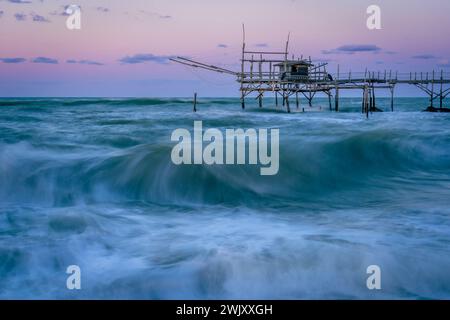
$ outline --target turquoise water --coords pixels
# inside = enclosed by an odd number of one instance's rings
[[[125,298],[152,299],[183,298],[358,299],[411,299],[450,298],[450,115],[419,112],[427,106],[426,99],[396,99],[396,112],[373,113],[368,120],[360,113],[360,99],[343,98],[340,113],[326,111],[288,114],[269,106],[273,101],[265,100],[266,108],[260,109],[250,98],[243,112],[238,99],[202,99],[195,114],[189,99],[0,99],[0,298]],[[194,120],[202,120],[204,128],[280,128],[280,168],[277,176],[260,176],[258,166],[175,166],[170,161],[172,131],[177,128],[192,129]],[[382,291],[369,291],[366,286],[366,268],[374,263],[382,269]],[[75,264],[82,269],[81,291],[66,290],[66,267]],[[379,98],[378,107],[390,110],[389,100]],[[327,99],[316,99],[315,103],[327,110]]]

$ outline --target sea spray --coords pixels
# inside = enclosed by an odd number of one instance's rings
[[[241,111],[239,99],[202,99],[202,109],[194,115],[190,99],[54,99],[0,99],[0,298],[191,299],[195,298],[252,299],[340,298],[345,299],[433,298],[446,299],[450,298],[450,218],[450,115],[419,112],[428,103],[427,99],[396,99],[396,112],[373,113],[368,122],[360,113],[361,100],[342,98],[340,112],[287,114],[271,107],[275,102],[267,99],[262,110],[250,100],[245,111]],[[176,166],[171,160],[173,129],[188,128],[201,119],[208,128],[216,128],[223,133],[230,128],[276,128],[280,129],[279,172],[272,176],[262,176],[256,165],[198,165]],[[67,267],[77,265],[82,271],[81,291],[66,289]],[[367,268],[373,265],[381,267],[381,291],[367,289]],[[389,99],[378,98],[377,106],[389,111]],[[318,98],[317,103],[326,105],[329,100]]]

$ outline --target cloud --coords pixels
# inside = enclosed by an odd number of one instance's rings
[[[3,16],[4,12],[3,10],[0,10],[0,18]]]
[[[82,60],[78,60],[70,59],[65,61],[67,62],[65,63],[72,64],[77,64],[90,65],[101,66],[105,65],[103,63],[91,60],[85,60],[87,59]]]
[[[369,52],[372,53],[379,53],[382,49],[375,45],[360,44],[358,45],[344,45],[332,50],[322,50],[322,54],[351,54],[364,52],[363,53]]]
[[[24,58],[17,57],[15,58],[0,58],[0,61],[4,63],[13,64],[22,63],[26,61],[26,59]]]
[[[335,61],[334,59],[319,59],[314,62],[317,62],[319,64],[325,63],[329,63]]]
[[[152,55],[154,54],[134,54],[136,55],[128,56],[124,57],[118,60],[123,64],[137,64],[147,62],[153,62],[161,64],[163,64],[167,63],[169,58],[174,58],[174,56]]]
[[[32,20],[35,22],[48,22],[46,23],[50,22],[50,20],[43,16],[36,14],[33,13],[32,16]]]
[[[38,57],[33,59],[32,58],[31,62],[36,63],[53,64],[58,64],[58,60],[56,59],[45,57]]]
[[[105,7],[100,6],[96,8],[96,10],[101,12],[106,13],[110,11],[110,9]]]
[[[69,12],[75,12],[76,10],[80,10],[81,12],[81,6],[79,5],[65,5],[60,7],[60,9],[56,10],[55,10],[49,13],[50,15],[59,16],[69,16],[68,9],[70,8],[71,9]]]
[[[217,47],[220,48],[228,48],[228,45],[224,44],[218,44]]]
[[[26,14],[20,13],[16,13],[14,16],[17,21],[25,21],[27,17]]]
[[[254,45],[257,47],[264,48],[268,47],[268,44],[266,43],[258,43]]]
[[[9,0],[7,1],[11,3],[22,4],[27,4],[32,3],[31,1],[27,0]]]
[[[170,19],[173,17],[170,15],[164,15],[157,12],[150,12],[143,10],[139,10],[139,13],[156,17],[160,19]]]
[[[412,56],[413,59],[430,60],[439,58],[431,54],[420,54],[422,55],[418,55]]]

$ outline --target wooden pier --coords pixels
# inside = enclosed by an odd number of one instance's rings
[[[328,63],[322,63],[314,64],[310,58],[289,56],[289,35],[286,42],[285,51],[254,51],[246,49],[245,34],[244,28],[240,71],[234,71],[180,57],[171,59],[172,61],[188,66],[231,75],[235,76],[240,86],[241,105],[244,110],[246,98],[255,93],[258,101],[259,107],[263,107],[263,97],[269,94],[274,95],[277,107],[281,96],[282,105],[291,113],[290,98],[295,97],[295,108],[300,109],[300,96],[304,97],[310,107],[317,93],[322,93],[328,96],[329,110],[339,111],[339,98],[342,90],[361,90],[362,96],[361,112],[368,116],[370,112],[382,111],[376,107],[376,91],[380,89],[390,89],[390,103],[391,111],[394,111],[394,97],[396,85],[414,85],[429,96],[430,104],[426,111],[443,112],[450,111],[443,106],[444,99],[450,94],[450,72],[434,71],[426,73],[422,72],[399,73],[388,70],[381,72],[366,71],[357,73],[341,73],[338,65],[336,74],[332,74],[327,71]],[[331,103],[334,96],[334,109]]]

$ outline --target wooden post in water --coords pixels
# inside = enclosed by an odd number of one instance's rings
[[[308,101],[309,107],[312,107],[312,100],[313,98],[312,93],[310,90],[308,97]]]
[[[443,104],[443,70],[441,70],[440,83],[440,108],[442,112]]]
[[[263,100],[262,102],[263,93],[261,92],[259,96],[259,107],[262,108],[263,106]]]
[[[394,91],[395,85],[393,85],[390,87],[391,97],[391,110],[393,113],[394,109]]]
[[[433,69],[432,74],[431,89],[430,100],[431,106],[433,109],[434,93],[434,84],[435,72]],[[428,72],[427,74],[427,81],[428,79]]]
[[[376,104],[375,89],[374,85],[372,85],[372,107],[371,111],[376,111]]]
[[[332,111],[332,107],[331,96],[331,91],[328,91],[328,95],[329,105],[329,110]]]
[[[195,112],[198,110],[196,109],[197,103],[197,93],[194,93],[193,109],[193,112]]]
[[[338,112],[339,110],[339,89],[337,85],[336,84],[335,93],[335,111]]]
[[[242,109],[245,109],[245,94],[243,90],[241,93],[241,101]]]
[[[335,111],[338,112],[339,110],[339,88],[338,84],[339,76],[339,65],[338,63],[337,70],[337,76],[335,84]]]
[[[289,97],[288,93],[285,97],[287,109],[288,114],[289,113],[291,112],[289,102]]]
[[[365,113],[366,101],[366,88],[364,85],[363,89],[362,100],[362,111],[363,115]]]
[[[299,109],[299,100],[298,91],[296,91],[296,108]]]
[[[367,85],[365,85],[364,92],[365,108],[366,118],[370,117],[369,116],[369,103],[368,98],[369,98],[368,94],[369,92],[368,93],[369,90]]]
[[[275,91],[275,99],[276,107],[278,107],[278,91]]]

